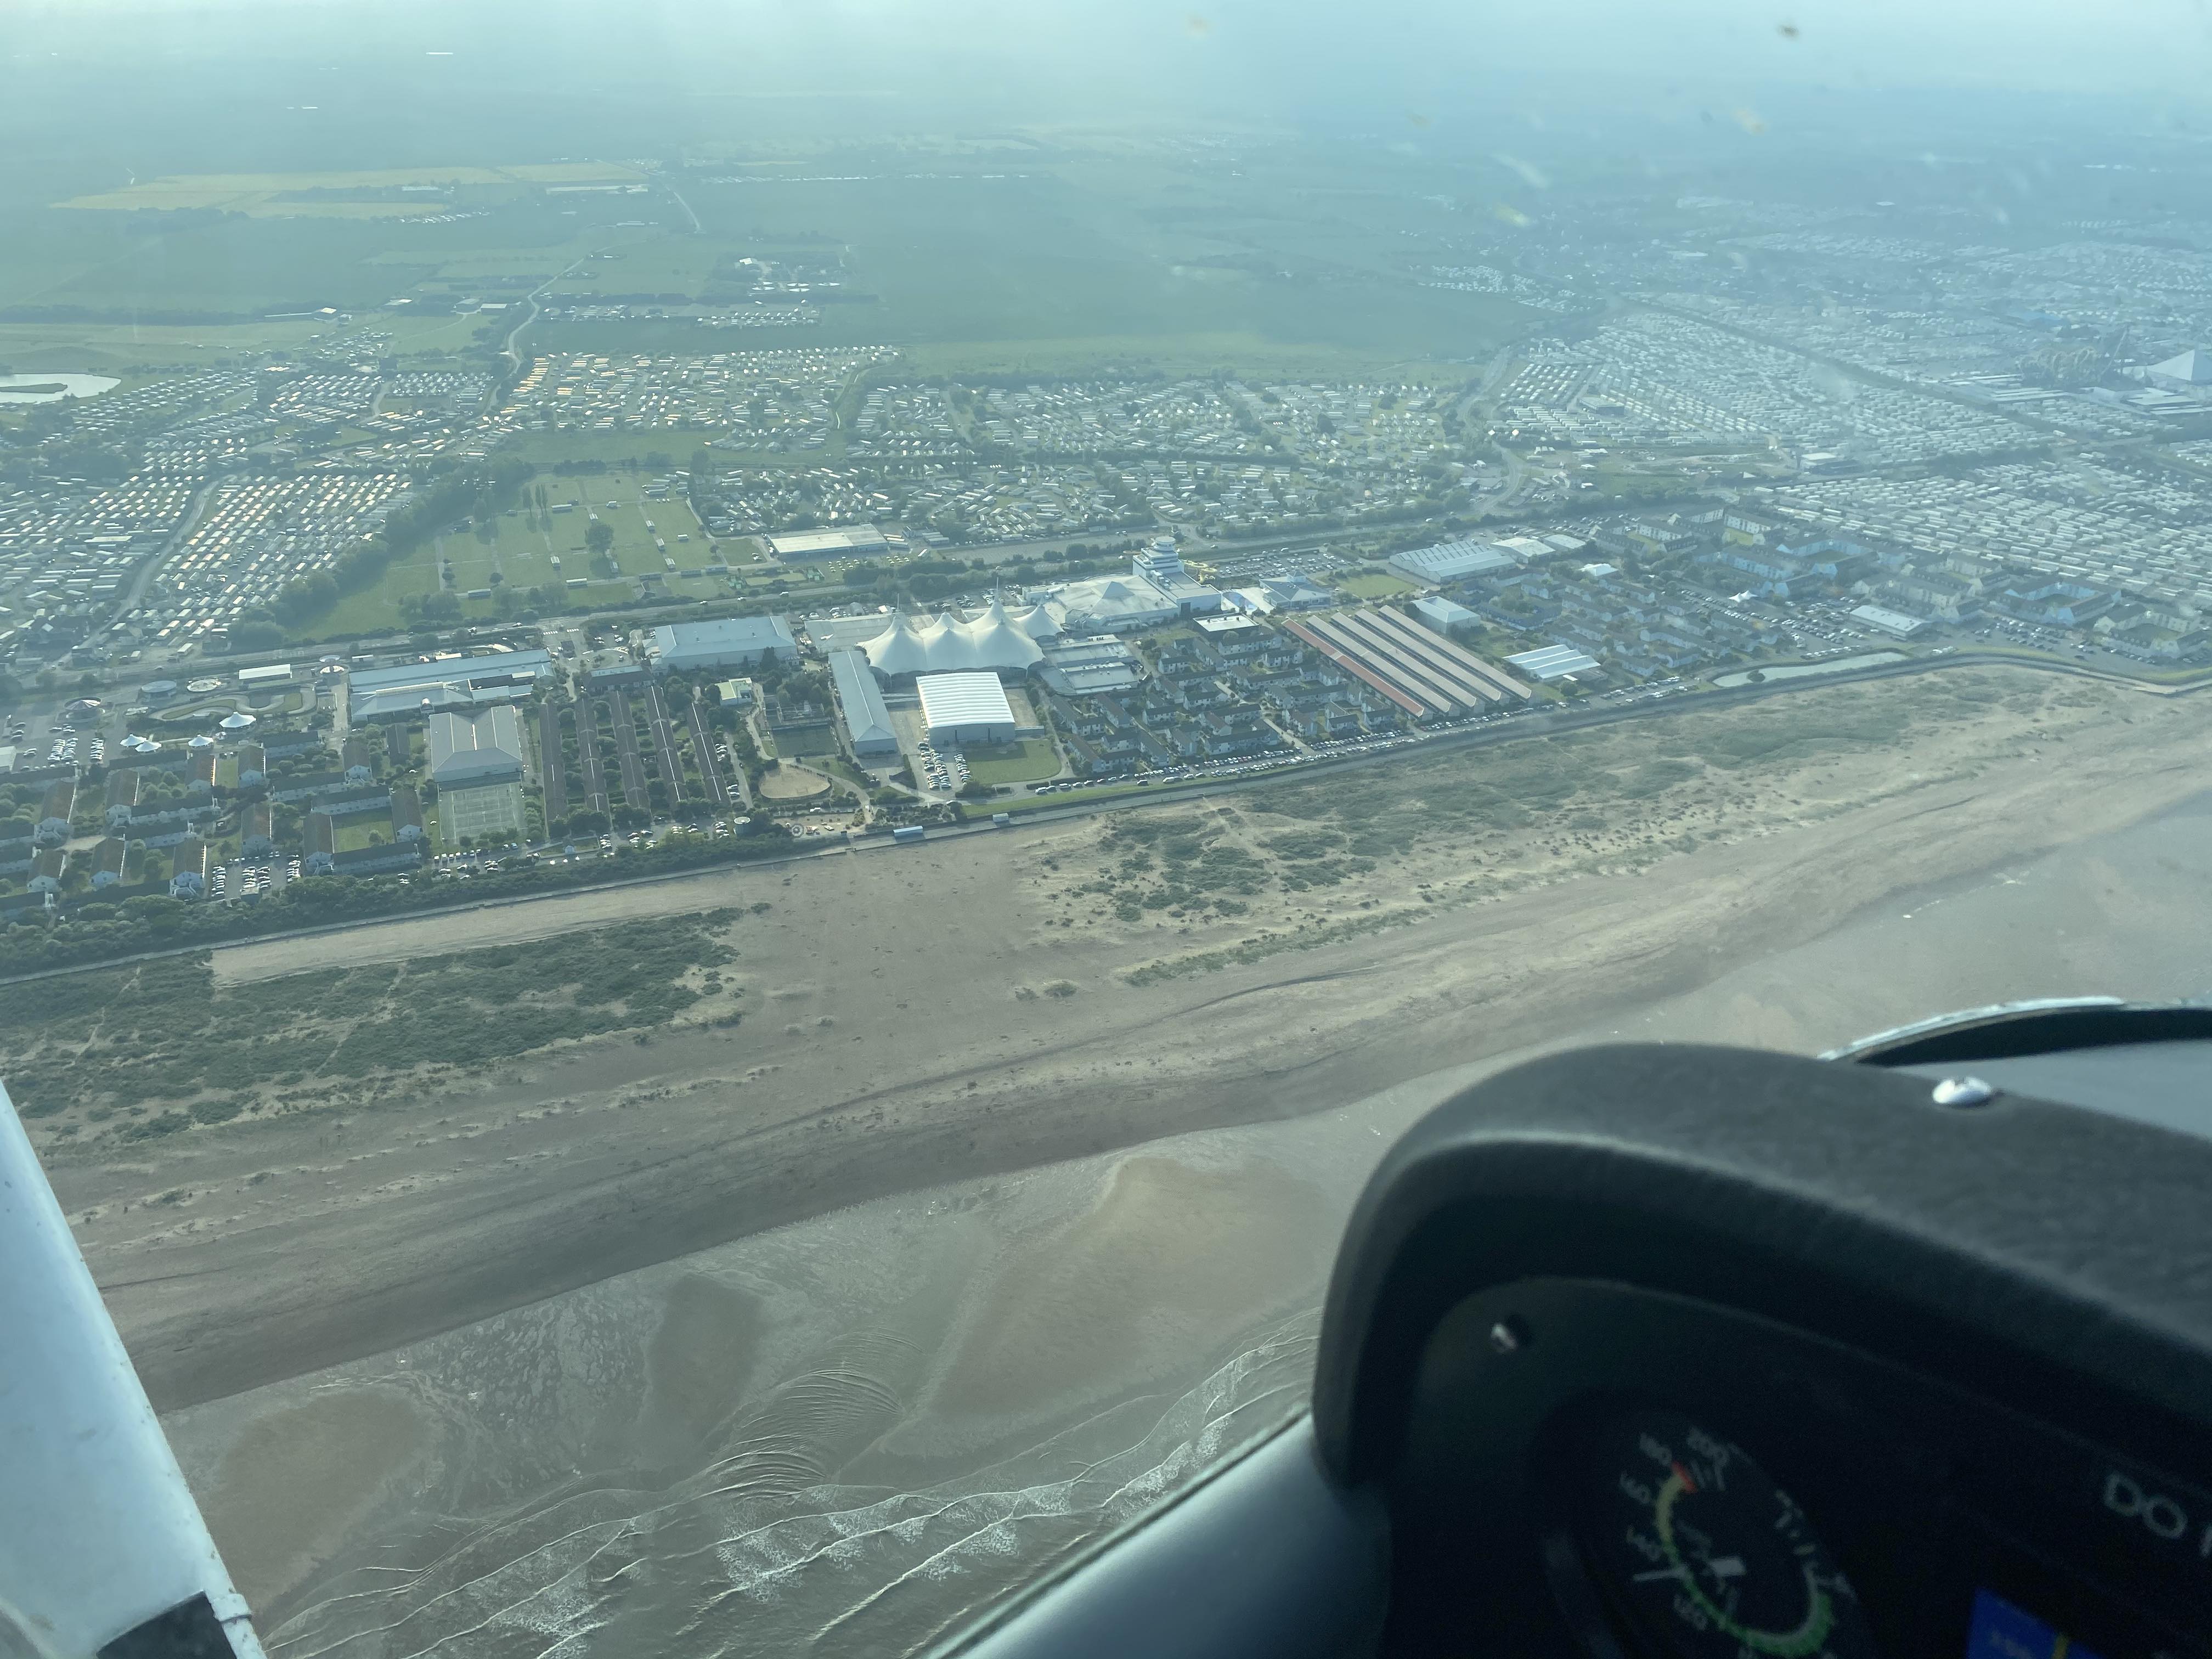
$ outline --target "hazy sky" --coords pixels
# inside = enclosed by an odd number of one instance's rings
[[[371,45],[402,54],[437,49],[552,57],[618,71],[658,62],[672,81],[722,77],[763,90],[932,90],[984,102],[1192,99],[1250,109],[1436,100],[1522,75],[1572,75],[1708,88],[1812,82],[1839,88],[1992,87],[2196,97],[2212,82],[2212,14],[2206,0],[0,0],[0,54],[18,62],[56,49],[313,54],[318,41]]]

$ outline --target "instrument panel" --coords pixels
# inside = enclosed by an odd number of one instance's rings
[[[1441,1322],[1424,1358],[1391,1504],[1396,1556],[1386,1652],[1589,1656],[1595,1659],[1866,1659],[1905,1655],[1970,1659],[2192,1659],[2212,1656],[2212,1499],[2173,1477],[1904,1369],[1744,1313],[1615,1285],[1554,1279],[1522,1282],[1472,1297]]]
[[[1328,1297],[1309,1413],[961,1648],[994,1659],[1144,1655],[1188,1659],[2212,1659],[2212,1007],[2142,1008],[2109,1001],[1979,1011],[1886,1034],[1832,1061],[1692,1043],[1608,1045],[1543,1056],[1482,1079],[1436,1108],[1390,1149],[1351,1216]]]
[[[1587,1422],[1571,1474],[1573,1545],[1553,1571],[1571,1571],[1577,1560],[1623,1624],[1682,1659],[1727,1659],[1744,1650],[1783,1659],[1873,1659],[1873,1641],[1851,1581],[1825,1546],[1807,1512],[1742,1447],[1679,1411],[1639,1404],[1620,1406]],[[1577,1585],[1565,1591],[1570,1601],[1587,1601],[1587,1592]]]

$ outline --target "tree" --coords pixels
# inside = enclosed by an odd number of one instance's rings
[[[604,556],[609,553],[614,542],[614,532],[611,525],[605,521],[594,518],[586,532],[585,540],[586,550],[595,556]]]
[[[286,635],[284,629],[274,620],[268,619],[265,613],[261,617],[244,618],[232,624],[228,633],[230,648],[238,651],[262,651],[277,648],[284,643]]]
[[[295,626],[335,605],[340,595],[336,580],[329,571],[317,571],[287,584],[271,607],[277,619]]]

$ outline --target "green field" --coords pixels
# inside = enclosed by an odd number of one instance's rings
[[[773,739],[776,752],[781,758],[798,759],[817,756],[834,756],[841,751],[835,724],[825,723],[822,725],[798,727],[774,733]]]
[[[635,169],[617,164],[587,161],[507,167],[455,165],[374,170],[172,175],[139,181],[94,195],[78,197],[59,204],[69,209],[123,211],[209,209],[246,214],[362,216],[362,209],[412,217],[446,211],[450,204],[441,197],[410,201],[348,200],[398,190],[405,185],[438,185],[459,190],[521,190],[544,184],[641,181],[644,176]]]
[[[974,781],[994,786],[1038,781],[1056,776],[1062,769],[1062,761],[1054,744],[1046,739],[1027,738],[1009,745],[967,745],[962,751]]]
[[[694,295],[702,288],[723,254],[715,242],[699,239],[660,237],[611,251],[611,258],[592,258],[576,269],[562,275],[550,291],[552,295],[573,296],[587,301],[602,295],[645,293]]]
[[[388,812],[379,811],[352,816],[333,822],[334,852],[351,852],[381,843],[389,843],[395,838],[392,824]]]
[[[561,584],[564,605],[620,604],[638,597],[638,579],[658,574],[672,598],[707,598],[729,592],[722,580],[696,574],[720,558],[685,500],[678,494],[657,501],[644,496],[641,482],[623,473],[580,478],[544,477],[532,482],[546,489],[549,511],[542,515],[530,504],[503,514],[487,527],[441,536],[387,567],[375,586],[340,598],[329,610],[302,625],[307,636],[329,637],[386,631],[404,625],[400,600],[406,595],[428,596],[441,592],[440,560],[450,565],[451,580],[443,589],[457,595],[502,585],[520,590]],[[601,579],[584,541],[593,513],[613,527],[616,578]],[[471,620],[495,618],[499,613],[494,599],[462,599],[462,614]],[[646,525],[648,517],[664,539],[678,568],[670,572]],[[720,546],[741,561],[753,543],[735,539]],[[570,591],[564,584],[577,576],[590,580],[588,587]],[[549,509],[563,502],[574,509],[562,514]]]
[[[108,373],[129,379],[131,369],[211,368],[269,352],[295,350],[323,325],[307,322],[264,323],[239,325],[166,325],[94,323],[46,324],[0,322],[0,360],[19,373],[46,369]]]
[[[875,296],[874,303],[826,305],[809,342],[1152,342],[1152,353],[1176,351],[1188,337],[1232,335],[1416,357],[1462,355],[1495,340],[1522,309],[1492,297],[1413,287],[1346,285],[1353,259],[1377,268],[1392,254],[1400,220],[1434,212],[1395,201],[1358,219],[1330,203],[1330,216],[1346,222],[1331,247],[1223,258],[1223,238],[1233,233],[1279,244],[1291,226],[1278,208],[1310,221],[1312,209],[1295,210],[1295,180],[1272,203],[1247,182],[1194,184],[1188,171],[1101,154],[1017,174],[946,172],[916,179],[908,168],[848,169],[858,176],[686,188],[710,236],[760,243],[823,235],[842,246],[849,288]],[[1171,218],[1159,210],[1163,191],[1186,198],[1187,213]]]
[[[541,480],[550,503],[572,502],[574,512],[552,515],[551,550],[562,555],[562,576],[592,574],[583,542],[592,514],[609,524],[616,533],[611,556],[623,574],[632,576],[667,575],[664,558],[672,559],[678,569],[698,569],[720,559],[711,553],[706,532],[679,489],[659,500],[645,496],[641,479],[611,473],[580,478],[553,477]],[[665,553],[653,543],[657,533],[665,544]],[[689,534],[690,541],[678,542],[678,534]]]

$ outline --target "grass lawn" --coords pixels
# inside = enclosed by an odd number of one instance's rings
[[[796,759],[816,756],[831,756],[840,752],[835,726],[826,724],[787,729],[773,733],[779,756]]]
[[[399,603],[404,594],[433,595],[440,591],[439,558],[451,563],[454,594],[494,586],[495,574],[517,590],[560,584],[565,605],[624,604],[635,596],[635,579],[654,574],[666,579],[672,597],[700,597],[721,591],[717,580],[690,575],[728,551],[741,556],[746,543],[713,544],[684,498],[646,499],[637,481],[623,477],[566,478],[543,478],[550,504],[571,503],[572,512],[540,515],[526,506],[501,515],[485,528],[439,537],[387,568],[375,586],[343,598],[301,630],[309,638],[372,634],[401,627]],[[584,541],[593,513],[616,530],[612,556],[623,574],[614,579],[598,579]],[[463,615],[470,620],[492,620],[498,616],[493,599],[463,599]],[[671,572],[653,538],[657,531],[678,567]],[[568,579],[590,578],[586,588],[566,589]]]
[[[1042,781],[1058,775],[1063,763],[1053,743],[1042,738],[1027,738],[1009,745],[968,745],[962,750],[974,781],[994,786]]]
[[[301,631],[309,635],[364,635],[391,630],[399,626],[398,602],[401,595],[411,592],[427,595],[438,590],[434,548],[427,544],[386,568],[376,586],[342,597],[330,610],[309,621]]]
[[[388,812],[377,812],[349,817],[333,823],[334,851],[350,852],[377,844],[392,842],[396,836]]]
[[[625,575],[671,574],[664,559],[673,559],[678,569],[698,569],[722,560],[708,550],[712,545],[687,500],[676,492],[661,500],[646,497],[640,480],[621,475],[542,479],[550,503],[573,502],[572,513],[551,515],[550,548],[562,556],[562,577],[592,574],[583,542],[593,516],[608,524],[616,534],[611,555]],[[678,535],[690,535],[690,542],[678,541]]]
[[[486,319],[477,314],[448,315],[386,312],[378,313],[374,323],[378,330],[393,335],[392,352],[404,359],[460,360],[476,343],[476,333]],[[480,362],[455,362],[450,365],[456,368],[480,368]]]
[[[1359,574],[1340,580],[1335,584],[1340,591],[1353,598],[1370,600],[1392,598],[1420,592],[1417,585],[1395,576],[1377,573]]]

